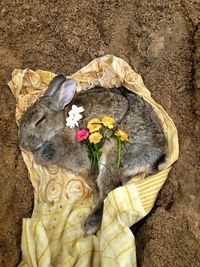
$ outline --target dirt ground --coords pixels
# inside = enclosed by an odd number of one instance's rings
[[[180,159],[175,163],[167,181],[160,193],[154,208],[150,214],[133,228],[136,240],[137,250],[138,266],[147,267],[177,267],[200,266],[200,171],[199,167],[200,163],[200,124],[200,31],[198,27],[200,20],[200,0],[195,0],[110,0],[84,0],[80,1],[70,0],[44,1],[36,0],[0,0],[0,7],[0,160],[0,266],[16,266],[20,259],[20,245],[22,218],[31,216],[33,204],[33,191],[28,176],[26,168],[21,156],[18,144],[17,127],[15,121],[15,102],[6,84],[9,80],[14,68],[22,68],[43,69],[67,75],[76,71],[96,57],[109,53],[123,58],[138,72],[143,76],[145,84],[151,91],[153,96],[166,110],[174,121],[178,129],[180,142]]]

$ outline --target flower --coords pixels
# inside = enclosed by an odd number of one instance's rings
[[[71,116],[75,116],[80,115],[82,118],[82,115],[78,114],[84,112],[84,108],[83,107],[79,107],[75,105],[72,105],[72,107],[71,112],[70,110],[68,114]]]
[[[118,131],[115,131],[114,135],[118,137],[121,141],[126,141],[127,143],[128,139],[128,134],[127,134],[121,130],[116,130]]]
[[[113,129],[114,128],[116,123],[114,119],[110,117],[105,116],[102,118],[102,122],[104,126],[110,129]]]
[[[92,143],[96,144],[100,142],[103,137],[99,132],[94,132],[96,133],[92,133],[89,137],[90,144],[91,143]]]
[[[78,107],[75,105],[73,105],[71,110],[68,112],[69,116],[66,120],[66,126],[71,127],[69,128],[74,128],[76,126],[78,127],[79,126],[78,122],[82,117],[83,116],[79,113],[81,113],[85,110],[84,109],[83,107]]]
[[[81,142],[87,139],[89,135],[89,131],[85,130],[86,129],[82,129],[77,132],[75,137],[78,142]]]
[[[69,116],[66,120],[66,126],[71,127],[69,128],[74,128],[76,125],[78,128],[78,121],[70,117]]]
[[[87,127],[88,128],[90,133],[96,132],[99,131],[102,126],[101,124],[101,120],[97,118],[94,118],[92,119],[88,122]]]

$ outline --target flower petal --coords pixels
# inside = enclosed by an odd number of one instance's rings
[[[84,108],[81,106],[82,107],[78,107],[78,109],[79,113],[80,113],[84,112]]]
[[[96,133],[92,133],[89,137],[90,144],[91,143],[92,143],[96,144],[100,142],[103,137],[99,132],[94,132]]]
[[[72,111],[73,111],[77,112],[78,108],[76,105],[72,105]]]
[[[126,142],[128,142],[128,134],[119,129],[120,130],[115,131],[114,135],[118,137],[121,141]]]
[[[104,126],[110,129],[113,129],[114,128],[116,123],[115,121],[116,120],[111,117],[104,116],[102,119],[102,122]]]

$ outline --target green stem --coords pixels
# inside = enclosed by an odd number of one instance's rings
[[[104,126],[102,126],[101,131],[102,136],[104,136],[104,134],[107,128]]]
[[[96,144],[94,144],[94,145],[96,152],[96,158],[98,167],[98,171],[100,174],[100,161],[99,150]]]
[[[84,141],[87,146],[88,146],[92,153],[94,153],[93,149],[89,141],[87,140]]]
[[[85,140],[84,143],[89,149],[92,155],[91,162],[92,162],[92,166],[94,166],[96,161],[96,157],[95,152],[90,143],[88,140]]]
[[[121,141],[118,137],[118,148],[117,161],[117,167],[119,168],[120,167],[121,159]]]

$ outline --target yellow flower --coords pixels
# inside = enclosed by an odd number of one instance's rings
[[[102,119],[102,121],[103,125],[110,129],[113,129],[116,123],[114,119],[110,117],[104,116]]]
[[[127,134],[124,132],[120,130],[118,130],[114,133],[115,135],[115,136],[119,137],[121,141],[126,141],[127,143],[128,139],[128,134]]]
[[[97,118],[94,118],[92,119],[88,122],[87,127],[88,128],[90,133],[96,132],[100,130],[99,129],[103,126],[101,124],[101,120]]]
[[[89,136],[89,140],[91,144],[92,143],[96,144],[100,142],[103,136],[99,133],[97,132],[93,133]]]

